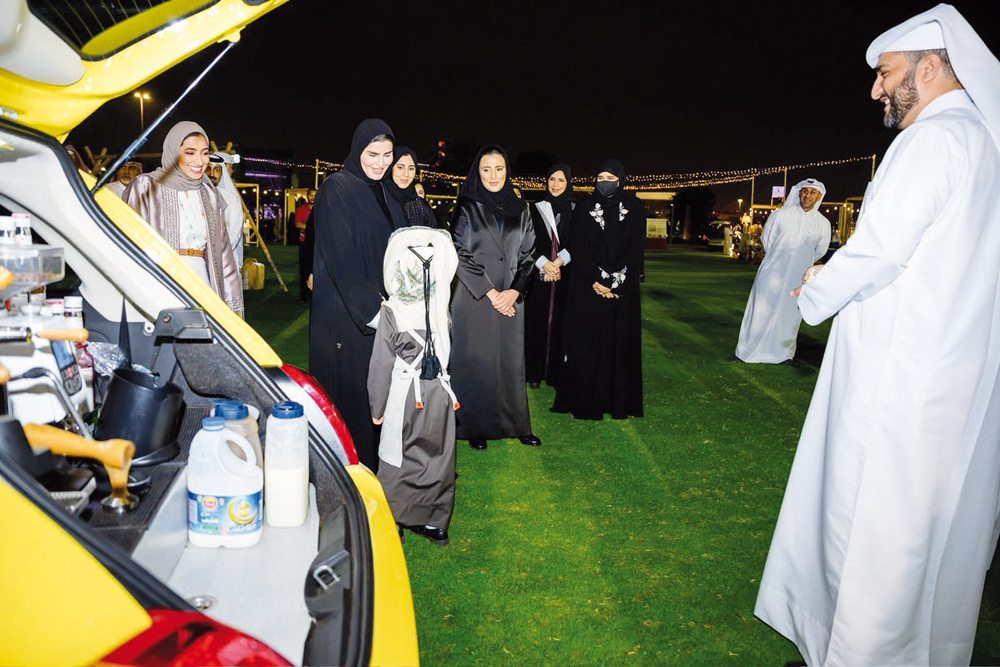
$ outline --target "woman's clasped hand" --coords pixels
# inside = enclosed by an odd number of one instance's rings
[[[508,289],[501,292],[495,289],[491,289],[487,294],[494,309],[506,316],[513,317],[517,314],[514,305],[520,294],[515,289]]]
[[[596,294],[605,298],[612,298],[617,299],[621,296],[612,292],[611,289],[603,285],[598,282],[594,282],[593,287]]]

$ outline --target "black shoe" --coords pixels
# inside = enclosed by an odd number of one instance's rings
[[[794,366],[795,364],[793,360],[791,359],[787,359],[781,362],[780,361],[780,365]]]
[[[532,382],[528,384],[531,389],[539,389],[540,387],[540,382]]]
[[[407,526],[410,531],[418,535],[426,538],[437,544],[443,546],[449,544],[449,536],[447,530],[438,528],[421,525]]]
[[[397,527],[399,535],[400,541],[401,543],[405,543],[405,539],[404,526],[401,524],[397,523]]]
[[[472,449],[480,451],[487,449],[488,444],[485,439],[470,439],[469,444]]]
[[[526,436],[520,436],[519,439],[522,444],[530,446],[541,446],[542,442],[537,436],[533,435],[528,435]]]

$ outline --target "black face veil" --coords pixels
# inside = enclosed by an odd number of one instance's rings
[[[624,165],[621,161],[614,158],[607,158],[602,160],[597,169],[597,175],[604,172],[610,173],[616,176],[618,180],[615,187],[603,192],[599,182],[594,193],[606,198],[612,198],[620,195],[624,190],[626,171]]]

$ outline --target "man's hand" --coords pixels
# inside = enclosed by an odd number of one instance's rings
[[[545,282],[550,282],[557,281],[561,278],[560,265],[556,262],[550,261],[543,264],[543,277]]]
[[[307,279],[307,286],[310,291],[314,290],[313,289],[313,274],[310,274]]]
[[[384,414],[382,417],[376,418],[372,417],[372,421],[374,425],[380,425],[383,423],[384,419]]]
[[[807,284],[813,282],[825,265],[820,264],[809,267],[803,277],[803,284]],[[801,287],[797,287],[790,292],[792,296],[797,298],[801,292]]]

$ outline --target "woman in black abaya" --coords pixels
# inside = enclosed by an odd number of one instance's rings
[[[643,415],[639,278],[647,220],[642,203],[633,195],[624,193],[625,169],[620,161],[608,158],[599,165],[595,193],[577,205],[572,217],[573,239],[572,246],[573,268],[566,308],[563,347],[564,354],[553,412],[571,413],[578,419],[602,419],[606,413],[617,419]]]
[[[343,171],[331,175],[320,187],[314,206],[315,240],[310,330],[310,370],[332,398],[352,436],[360,461],[373,471],[377,471],[376,431],[370,419],[367,379],[378,313],[384,296],[382,264],[389,237],[394,229],[406,226],[403,210],[395,199],[386,195],[383,179],[389,173],[393,158],[394,137],[388,125],[379,119],[366,119],[355,131]]]
[[[418,195],[415,186],[416,178],[419,172],[417,165],[417,156],[413,150],[404,146],[397,146],[395,150],[395,160],[392,166],[390,177],[385,179],[386,190],[401,206],[408,226],[423,226],[435,228],[439,227],[435,214],[426,200]]]
[[[573,207],[571,178],[572,173],[568,165],[561,163],[550,167],[546,179],[546,189],[543,200],[531,205],[531,215],[536,239],[533,257],[535,269],[533,284],[525,301],[525,338],[526,380],[532,388],[538,388],[543,380],[552,387],[557,385],[559,365],[562,357],[561,344],[564,311],[570,273],[569,237]]]
[[[514,190],[507,171],[509,162],[503,148],[489,145],[480,150],[459,195],[451,228],[459,261],[457,273],[459,278],[452,304],[452,337],[451,370],[452,385],[461,404],[457,417],[457,438],[469,440],[474,449],[486,449],[488,440],[517,437],[526,445],[541,445],[540,440],[532,434],[525,385],[523,308],[520,302],[532,278],[534,233],[526,204]]]

